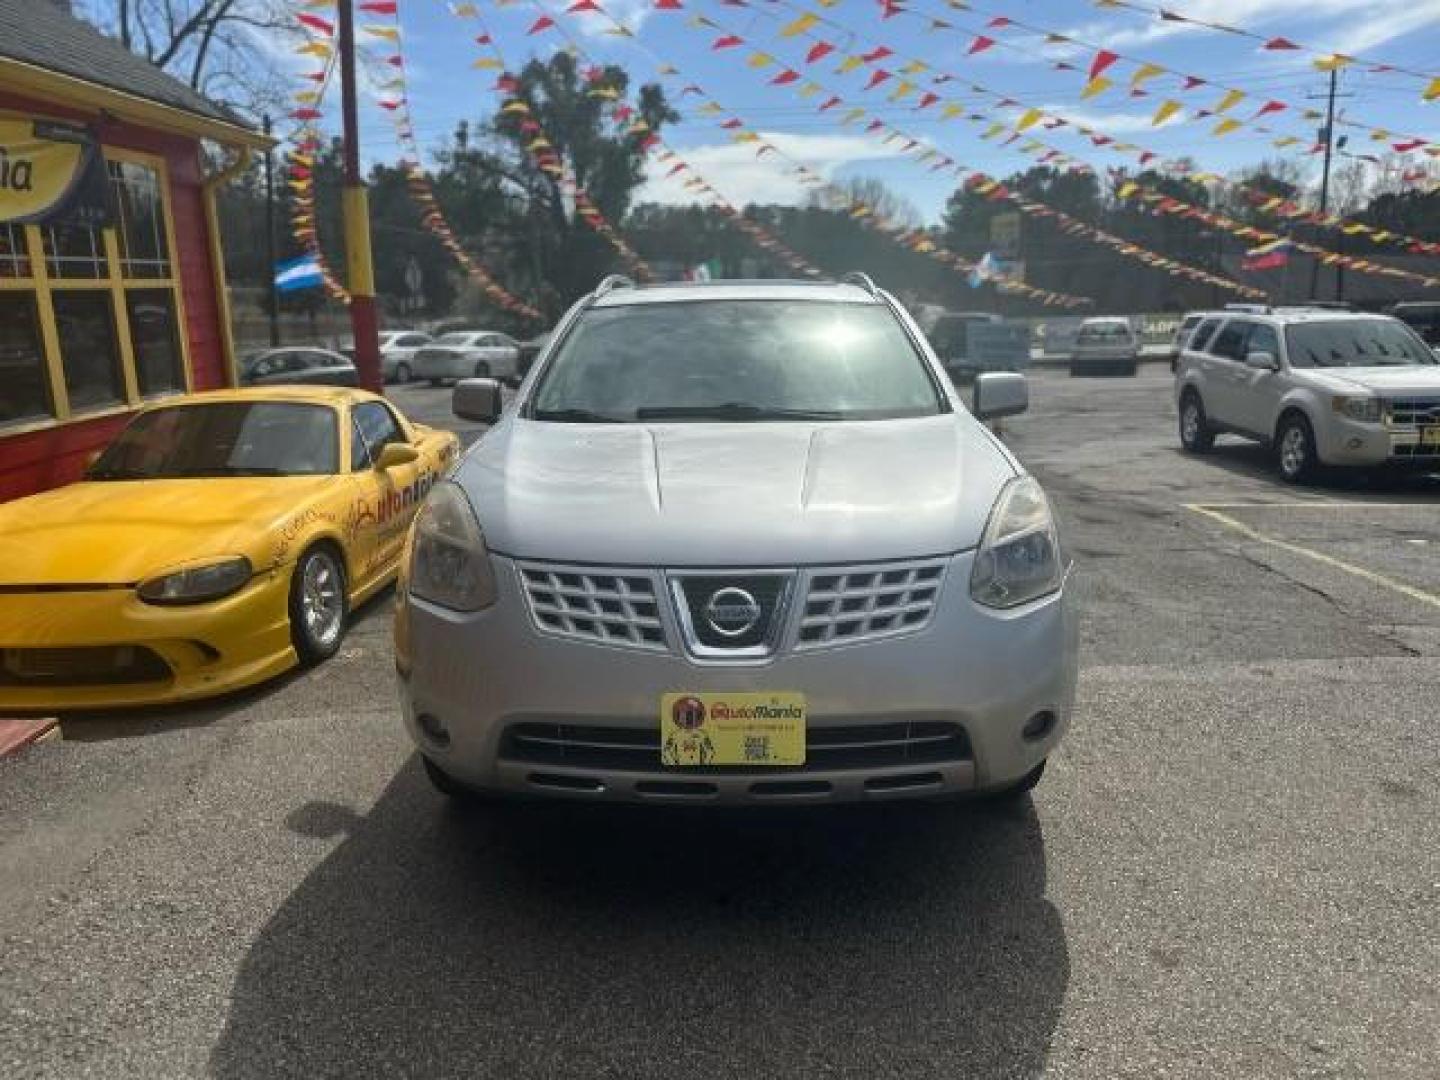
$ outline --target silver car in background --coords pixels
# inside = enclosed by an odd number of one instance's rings
[[[437,386],[443,382],[475,377],[485,377],[514,382],[518,372],[519,344],[503,333],[483,331],[456,331],[445,334],[416,352],[412,363],[414,376]]]
[[[977,792],[1014,795],[1031,789],[1070,721],[1076,680],[1076,613],[1066,557],[1044,492],[978,417],[1009,415],[1027,407],[1025,376],[1005,372],[977,378],[974,415],[964,406],[914,322],[893,298],[859,275],[843,283],[727,282],[636,287],[610,278],[565,316],[555,341],[503,414],[494,380],[463,381],[454,393],[458,415],[495,424],[430,494],[412,532],[394,627],[405,723],[436,786],[456,796],[477,790],[597,800],[721,803],[853,801]]]

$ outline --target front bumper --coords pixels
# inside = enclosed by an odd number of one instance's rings
[[[291,565],[257,574],[242,590],[217,602],[184,606],[155,606],[139,600],[133,589],[0,594],[0,711],[58,711],[174,703],[221,694],[258,683],[292,667],[297,661],[289,633],[288,604]],[[106,681],[105,671],[70,673],[75,664],[65,658],[70,650],[116,650],[147,658],[148,664],[135,664],[122,681]],[[25,670],[30,664],[5,650],[50,650],[62,660],[66,675],[44,675]],[[40,665],[56,662],[48,657]]]
[[[1335,416],[1316,433],[1318,455],[1322,463],[1337,466],[1370,467],[1393,465],[1440,469],[1440,442],[1436,442],[1434,433],[1427,436],[1420,427],[1401,427],[1378,423],[1365,423]]]
[[[531,619],[513,561],[495,556],[498,602],[485,612],[465,616],[405,596],[400,601],[396,629],[401,696],[407,729],[420,751],[460,781],[485,790],[601,800],[743,803],[778,801],[852,801],[997,789],[1021,779],[1050,753],[1070,723],[1076,680],[1077,618],[1069,589],[1011,611],[996,612],[972,603],[968,593],[972,554],[965,552],[949,560],[935,614],[923,629],[901,636],[804,652],[784,650],[764,663],[750,665],[701,663],[686,656],[675,641],[663,653],[569,640],[540,633]],[[944,758],[820,765],[818,753],[802,768],[712,767],[703,771],[662,767],[658,756],[627,754],[622,765],[517,755],[515,731],[548,727],[599,743],[620,735],[657,744],[661,695],[678,692],[787,691],[806,695],[810,730],[833,739],[899,724],[911,731],[959,730],[964,750]],[[1043,736],[1027,740],[1021,729],[1040,712],[1052,714]],[[671,628],[677,615],[671,608],[664,617]]]

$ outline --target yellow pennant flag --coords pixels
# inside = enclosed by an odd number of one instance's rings
[[[1212,110],[1217,114],[1224,113],[1245,98],[1246,94],[1238,90],[1231,89]]]
[[[1158,126],[1164,123],[1182,109],[1181,103],[1171,100],[1165,100],[1158,108],[1152,119],[1152,126]]]
[[[1233,118],[1225,118],[1214,128],[1212,134],[1219,136],[1225,135],[1243,126],[1240,121]]]
[[[759,136],[757,133],[748,131],[736,131],[733,136],[733,140],[738,143],[746,143],[759,141]]]
[[[888,100],[892,102],[901,100],[915,89],[914,83],[906,81],[901,81],[896,87],[894,91],[889,95]]]
[[[460,17],[468,17],[473,18],[478,16],[478,10],[474,3],[465,2],[451,4],[450,7],[453,14]]]
[[[497,70],[503,67],[501,61],[495,58],[484,57],[476,59],[472,63],[472,68],[482,70]]]
[[[1081,95],[1081,99],[1084,100],[1091,98],[1103,92],[1113,85],[1113,81],[1103,75],[1090,80],[1086,85]]]
[[[374,37],[380,38],[394,42],[398,42],[400,35],[398,28],[391,26],[372,24],[366,24],[361,29],[366,33]]]
[[[529,107],[526,103],[520,100],[512,100],[504,105],[500,110],[501,114],[529,113]]]
[[[846,113],[841,121],[842,125],[851,123],[861,118],[866,114],[864,108],[853,108]]]
[[[333,55],[333,49],[328,43],[316,40],[309,42],[296,49],[297,53],[313,55],[322,58],[328,58]]]
[[[697,114],[706,116],[715,115],[723,112],[723,108],[717,102],[709,101],[702,105],[696,110]]]
[[[862,58],[858,56],[847,56],[836,70],[836,74],[846,74],[861,66],[863,62]]]
[[[807,31],[819,21],[818,16],[807,12],[785,26],[780,31],[780,36],[786,38],[795,37]]]
[[[1165,74],[1167,69],[1154,63],[1146,63],[1133,74],[1131,81],[1132,89],[1140,88],[1145,82],[1160,75]]]
[[[900,69],[901,74],[912,75],[921,73],[928,70],[928,65],[919,60],[915,60],[908,63]]]
[[[320,99],[320,95],[319,91],[311,90],[304,90],[294,93],[294,101],[303,104],[314,104],[318,103]]]
[[[678,69],[667,63],[662,63],[657,70],[661,76],[671,76],[678,75]]]
[[[1319,70],[1327,72],[1337,70],[1347,66],[1354,62],[1353,58],[1342,54],[1336,53],[1328,57],[1315,60],[1314,67]]]
[[[1276,139],[1272,144],[1274,147],[1283,149],[1297,143],[1301,140],[1295,136],[1286,135]]]
[[[1374,129],[1370,134],[1371,141],[1386,141],[1391,138],[1391,133],[1384,129]]]
[[[1007,129],[1006,125],[998,122],[993,124],[984,132],[979,137],[983,139],[990,139]]]
[[[1030,108],[1020,119],[1016,125],[1016,131],[1024,131],[1033,126],[1044,116],[1043,112],[1037,108]]]
[[[1429,84],[1422,94],[1423,101],[1433,101],[1440,97],[1440,77],[1435,77]]]
[[[821,91],[822,87],[813,82],[806,82],[798,89],[797,93],[803,98],[810,98]]]
[[[945,106],[941,113],[942,119],[950,119],[963,114],[964,108],[961,104],[951,103]]]
[[[753,69],[759,69],[767,66],[774,62],[773,57],[768,54],[758,52],[751,55],[747,61],[747,66]]]

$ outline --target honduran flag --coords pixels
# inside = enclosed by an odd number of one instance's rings
[[[274,281],[277,291],[284,293],[317,287],[323,285],[323,274],[317,257],[311,253],[276,265]]]
[[[1282,238],[1270,243],[1247,250],[1242,263],[1242,269],[1249,271],[1281,268],[1287,265],[1293,245],[1290,240]]]

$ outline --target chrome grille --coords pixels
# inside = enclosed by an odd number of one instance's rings
[[[1440,426],[1440,398],[1426,398],[1424,399],[1397,399],[1390,402],[1390,426],[1411,428],[1418,427]]]
[[[666,646],[655,581],[647,573],[539,564],[520,564],[519,572],[532,618],[542,631],[560,636],[625,647],[664,651]]]
[[[945,563],[937,561],[815,571],[810,575],[795,648],[800,651],[887,637],[918,629],[928,622],[936,606]]]

